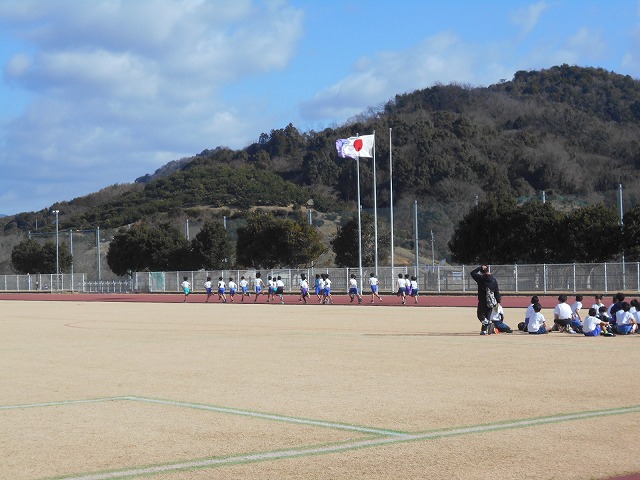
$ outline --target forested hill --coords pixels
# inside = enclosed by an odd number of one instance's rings
[[[512,80],[481,88],[459,85],[439,85],[398,96],[337,128],[302,133],[291,125],[262,134],[257,142],[239,151],[218,147],[172,163],[130,185],[115,185],[95,194],[54,205],[61,212],[60,223],[67,226],[99,225],[113,227],[157,216],[176,215],[186,208],[217,207],[244,210],[253,205],[302,205],[313,198],[315,210],[354,209],[356,190],[354,161],[336,157],[335,139],[376,132],[377,187],[378,207],[389,207],[389,131],[393,140],[393,203],[400,206],[419,200],[425,220],[423,228],[437,230],[445,240],[476,199],[497,191],[525,200],[545,189],[550,200],[565,199],[585,203],[603,202],[613,206],[618,183],[624,184],[625,204],[630,208],[638,202],[640,191],[640,81],[600,69],[561,66],[539,71],[518,71]],[[0,219],[5,231],[34,228],[36,212]],[[363,207],[371,208],[373,204],[371,186],[371,161],[361,161]]]

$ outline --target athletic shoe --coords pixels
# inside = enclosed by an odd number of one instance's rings
[[[569,326],[566,330],[565,329],[566,333],[572,334],[576,334],[577,332],[573,329],[570,327]]]
[[[480,332],[480,335],[487,335],[487,332],[483,330]]]

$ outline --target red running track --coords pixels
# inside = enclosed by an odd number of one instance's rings
[[[0,293],[0,300],[41,301],[109,302],[181,303],[184,299],[184,295],[180,293],[171,294],[165,293],[152,294],[144,293],[123,294],[117,293],[104,294],[92,293],[42,293]],[[418,304],[414,303],[414,298],[407,297],[406,305],[402,305],[400,298],[394,295],[382,295],[383,300],[372,304],[370,295],[363,296],[363,302],[359,305],[356,300],[352,302],[347,294],[333,294],[333,304],[356,306],[381,306],[432,307],[477,307],[477,297],[473,295],[453,295],[423,294],[418,299]],[[527,308],[530,303],[530,296],[516,295],[505,295],[502,299],[502,305],[506,308]],[[242,302],[237,294],[234,302],[228,301],[227,304],[267,304],[265,295],[261,295],[255,303],[253,294],[249,300]],[[540,302],[543,308],[553,308],[557,303],[557,295],[544,296],[539,295]],[[202,293],[194,293],[189,296],[188,303],[206,303],[206,295]],[[299,295],[287,294],[285,298],[285,305],[304,305],[299,300]],[[211,298],[209,303],[221,303],[215,293]],[[308,301],[311,304],[318,304],[317,298],[313,295]],[[586,297],[583,303],[588,306],[591,302],[591,297]],[[279,300],[271,303],[279,304]]]

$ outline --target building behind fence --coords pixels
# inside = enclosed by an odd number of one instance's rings
[[[567,293],[581,293],[640,292],[640,263],[493,265],[491,269],[499,284],[501,292],[509,294],[521,293],[525,294],[562,292]],[[243,275],[253,287],[256,269],[239,270],[158,272],[136,272],[129,278],[114,279],[106,281],[89,278],[84,273],[62,274],[0,275],[0,292],[53,292],[102,293],[180,293],[183,277],[187,277],[195,293],[204,292],[204,284],[208,276],[212,278],[215,285],[220,276],[227,282],[232,277],[237,284]],[[398,274],[416,275],[420,292],[428,293],[475,294],[476,285],[469,273],[476,266],[446,266],[436,265],[417,268],[408,266],[378,268],[379,287],[380,293],[395,293]],[[304,269],[283,269],[261,270],[262,279],[266,282],[268,275],[281,276],[287,292],[298,293],[301,273],[305,273],[313,291],[313,282],[316,274],[328,273],[332,282],[332,291],[336,293],[347,293],[350,275],[354,272],[359,279],[359,268],[308,268]],[[375,269],[368,267],[363,269],[362,279],[363,293],[369,293],[369,274]]]

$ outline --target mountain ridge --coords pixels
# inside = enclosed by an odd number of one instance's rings
[[[411,218],[410,206],[415,199],[421,204],[421,239],[435,229],[443,239],[449,238],[459,220],[477,200],[496,190],[526,201],[545,191],[547,200],[572,205],[600,203],[615,207],[618,184],[624,183],[625,204],[631,206],[640,201],[640,81],[598,68],[563,65],[537,71],[518,71],[511,80],[480,88],[460,84],[438,85],[400,95],[338,127],[301,133],[293,124],[261,134],[257,141],[238,151],[220,146],[171,162],[129,184],[112,185],[92,194],[52,205],[51,209],[60,209],[61,228],[97,225],[112,228],[144,220],[205,216],[210,209],[218,219],[221,210],[237,216],[256,206],[309,208],[325,213],[355,211],[356,187],[354,161],[336,157],[335,139],[376,132],[377,207],[389,209],[389,131],[393,140],[394,207],[406,210],[404,221]],[[36,218],[49,210],[26,212],[0,219],[4,233],[33,229]],[[373,208],[372,173],[370,162],[361,161],[362,207]],[[441,256],[447,256],[446,247],[441,247]]]

